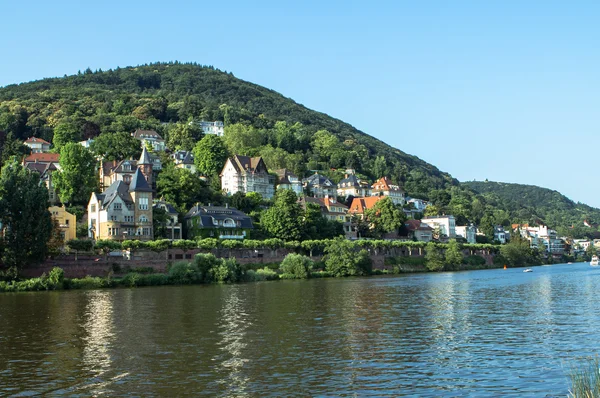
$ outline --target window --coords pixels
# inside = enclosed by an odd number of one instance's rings
[[[69,219],[65,219],[65,223],[68,227],[69,223]]]
[[[117,211],[121,211],[122,209],[122,204],[120,203],[114,203],[113,206],[113,210]]]
[[[148,236],[150,235],[150,228],[148,227],[144,227],[143,230],[143,235]]]
[[[146,215],[141,215],[139,219],[139,222],[148,222],[148,219]]]
[[[148,198],[147,198],[141,197],[143,198],[139,198],[138,205],[139,203],[139,210],[148,210]]]
[[[113,215],[111,215],[110,218],[111,221],[118,221],[117,216]]]
[[[96,205],[94,204],[93,203],[90,207],[90,211],[92,212],[96,212]]]

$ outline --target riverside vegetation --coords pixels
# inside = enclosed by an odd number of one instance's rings
[[[7,292],[72,289],[173,285],[247,282],[286,279],[303,279],[317,277],[367,276],[374,274],[396,274],[405,272],[444,271],[487,268],[507,264],[513,266],[541,264],[541,259],[531,249],[510,244],[501,247],[487,244],[462,245],[455,241],[445,244],[404,241],[366,240],[350,241],[340,237],[328,240],[286,242],[279,239],[234,241],[211,239],[171,241],[165,240],[147,242],[133,241],[116,242],[108,240],[98,241],[93,245],[89,240],[74,240],[68,242],[73,250],[88,252],[92,250],[106,254],[115,250],[135,250],[148,249],[158,252],[167,252],[172,247],[187,250],[198,248],[203,250],[266,249],[275,251],[284,248],[290,251],[280,264],[255,264],[241,265],[233,258],[220,258],[211,253],[199,253],[190,261],[179,261],[168,265],[166,274],[155,273],[151,267],[124,270],[115,265],[107,277],[64,278],[64,270],[58,267],[38,278],[19,280],[14,268],[4,272],[0,277],[0,291]],[[386,264],[391,269],[373,270],[370,254],[384,255]],[[478,250],[494,255],[494,265],[488,266],[484,257],[477,255]],[[408,251],[417,250],[425,256],[409,256]],[[313,261],[313,256],[319,256],[320,261]],[[523,250],[518,256],[517,250]]]

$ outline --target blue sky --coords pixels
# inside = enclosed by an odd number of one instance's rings
[[[0,54],[0,85],[74,73],[85,68],[106,69],[159,61],[193,61],[233,72],[237,77],[271,88],[307,106],[340,119],[404,151],[428,161],[462,181],[487,179],[536,185],[558,190],[574,200],[600,207],[600,186],[595,179],[599,145],[600,65],[600,2],[596,1],[429,1],[256,1],[252,2],[158,1],[107,1],[91,4],[72,1],[12,3],[0,5]]]

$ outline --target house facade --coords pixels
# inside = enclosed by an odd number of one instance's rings
[[[420,242],[429,242],[433,240],[433,229],[428,225],[424,223],[419,220],[407,220],[404,225],[404,228],[407,234],[407,239],[413,239]]]
[[[28,146],[31,150],[31,153],[42,153],[49,152],[51,144],[48,142],[40,138],[36,137],[31,137],[24,141],[24,145]]]
[[[66,211],[65,207],[52,206],[48,209],[51,214],[52,219],[58,221],[59,231],[64,243],[68,241],[76,238],[76,216]]]
[[[144,130],[138,129],[131,135],[135,138],[141,141],[143,147],[147,144],[151,145],[153,151],[165,151],[166,147],[165,141],[156,131],[152,130]]]
[[[153,208],[156,209],[156,208],[164,210],[167,217],[167,221],[160,227],[164,228],[166,237],[167,239],[176,240],[182,239],[182,225],[179,221],[179,217],[178,213],[172,205],[162,200],[157,200],[159,201],[154,201]]]
[[[196,173],[196,168],[193,155],[191,151],[177,151],[170,156],[174,159],[175,167],[178,168],[182,168],[188,170],[193,173]]]
[[[350,196],[357,197],[363,197],[370,196],[371,191],[371,187],[368,182],[360,179],[354,174],[350,174],[346,173],[344,178],[337,185],[337,195],[340,197],[346,197]]]
[[[303,189],[307,194],[309,196],[320,198],[331,197],[329,198],[337,199],[337,186],[328,178],[322,175],[316,173],[302,180]]]
[[[399,205],[404,205],[406,202],[406,196],[404,190],[400,188],[400,186],[392,183],[388,177],[382,177],[374,183],[371,187],[371,196],[382,196],[390,198],[394,204]]]
[[[473,224],[468,224],[470,225],[462,226],[457,226],[455,227],[456,237],[461,237],[471,244],[475,244],[476,243],[476,239],[477,229]]]
[[[152,195],[152,190],[140,168],[137,168],[129,184],[121,180],[115,181],[107,190],[100,194],[93,192],[88,205],[88,225],[89,237],[96,240],[100,239],[123,240],[129,239],[148,240],[153,240]]]
[[[262,157],[252,157],[237,155],[228,159],[220,175],[222,191],[227,195],[231,195],[240,192],[246,194],[250,192],[255,192],[261,194],[264,199],[271,199],[274,195],[274,180],[269,174]]]
[[[234,239],[243,239],[249,236],[250,232],[253,228],[252,220],[248,215],[234,208],[226,206],[205,206],[197,204],[187,213],[184,219],[186,234],[187,239],[203,238]]]
[[[47,187],[49,196],[49,202],[52,206],[59,202],[58,194],[53,183],[53,172],[57,170],[57,169],[53,163],[28,163],[24,166],[30,170],[38,173],[40,177],[40,181]]]
[[[424,223],[433,228],[434,232],[439,229],[439,238],[443,239],[445,238],[452,239],[456,238],[456,226],[454,216],[450,215],[446,216],[442,216],[425,218],[420,219],[423,224]]]
[[[289,189],[293,191],[298,195],[301,196],[303,193],[302,183],[299,178],[288,169],[281,169],[276,171],[279,180],[278,182],[277,189]]]
[[[204,134],[210,134],[215,135],[221,137],[224,135],[224,123],[221,121],[216,121],[212,122],[206,121],[200,121],[198,123],[202,130]]]

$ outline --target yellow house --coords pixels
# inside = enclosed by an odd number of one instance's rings
[[[49,209],[53,219],[58,221],[59,226],[61,235],[65,243],[69,240],[76,239],[76,216],[66,211],[65,207],[51,206]]]

